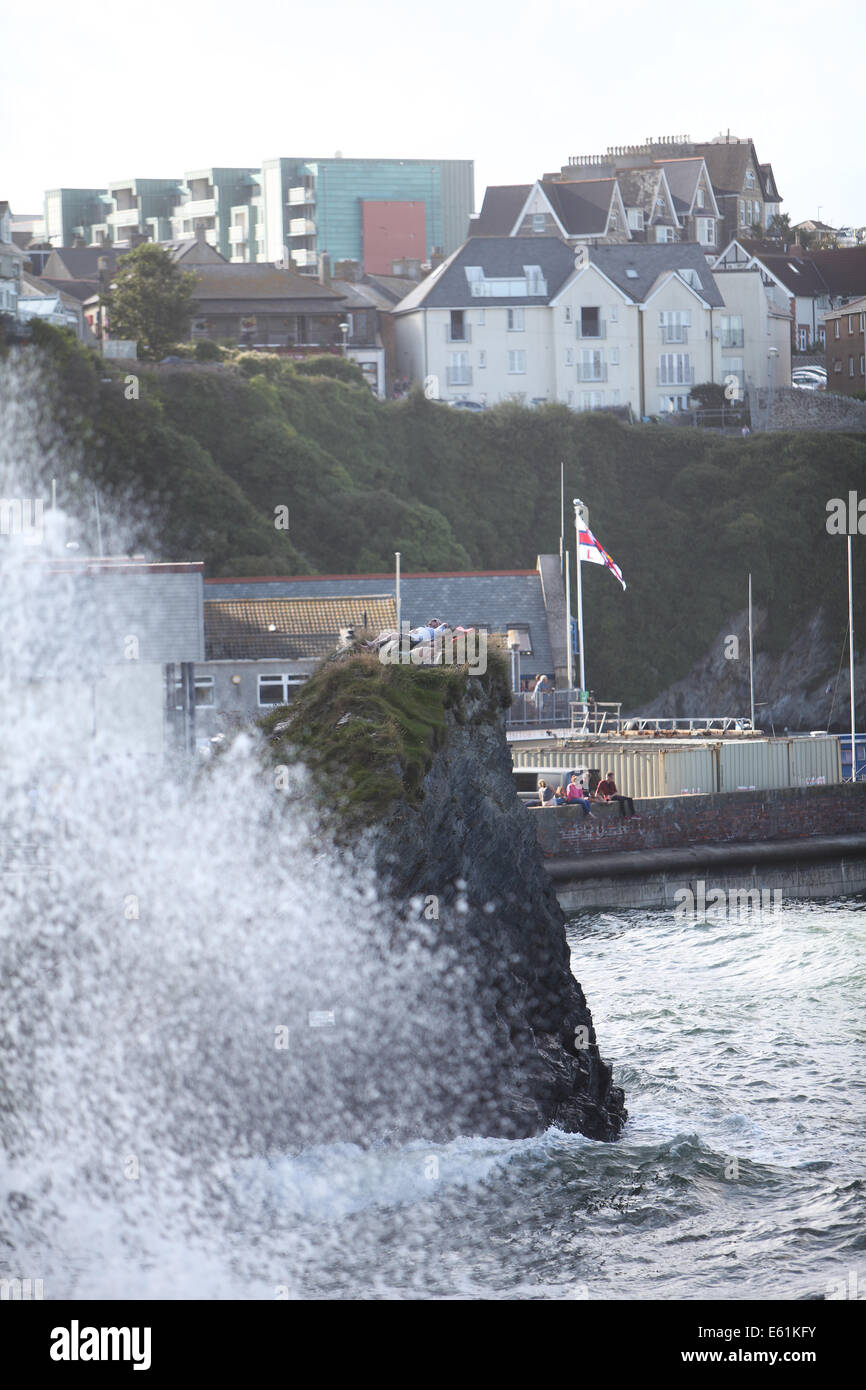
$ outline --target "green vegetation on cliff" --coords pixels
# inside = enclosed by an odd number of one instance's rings
[[[665,426],[628,426],[605,414],[578,414],[558,405],[535,410],[508,405],[475,415],[450,410],[415,391],[406,401],[382,404],[353,382],[309,373],[274,358],[229,365],[138,366],[139,399],[126,399],[123,368],[104,363],[52,330],[40,329],[38,352],[52,363],[59,407],[81,444],[82,472],[143,520],[138,541],[168,558],[202,558],[210,575],[382,572],[392,569],[394,550],[401,550],[404,570],[533,568],[537,553],[559,550],[559,460],[566,462],[567,499],[579,494],[590,507],[590,525],[626,574],[626,593],[599,567],[585,567],[584,590],[590,680],[598,695],[637,704],[684,676],[732,615],[744,607],[748,572],[752,571],[756,604],[769,610],[761,644],[776,656],[817,608],[826,604],[840,647],[845,633],[844,539],[826,535],[826,502],[854,490],[866,498],[866,440],[852,435],[800,433],[729,437]],[[289,508],[289,532],[274,527],[275,508]],[[866,632],[866,614],[858,594],[854,628]]]
[[[488,652],[488,669],[483,676],[471,676],[463,666],[430,667],[381,663],[375,655],[347,655],[325,662],[295,696],[290,706],[278,708],[265,716],[260,725],[270,737],[271,756],[277,765],[301,761],[310,769],[320,806],[334,810],[336,820],[343,826],[358,827],[381,817],[396,798],[418,803],[424,778],[445,736],[447,710],[460,722],[464,717],[469,683],[482,701],[485,717],[492,719],[511,703],[506,664],[500,652]]]

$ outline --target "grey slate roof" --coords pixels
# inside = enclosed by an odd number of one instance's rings
[[[702,164],[702,157],[681,157],[667,160],[659,159],[654,160],[654,165],[664,169],[672,196],[678,211],[688,211],[692,204]],[[712,211],[707,208],[707,215]]]
[[[582,235],[603,234],[606,228],[611,202],[617,182],[614,177],[576,182],[542,181],[541,187],[565,228],[567,234],[577,236]]]
[[[707,264],[703,248],[696,242],[677,243],[637,243],[589,248],[589,257],[606,275],[634,301],[642,303],[661,274],[682,269],[692,269],[698,273],[703,298],[714,307],[723,307],[724,301]],[[637,271],[637,278],[631,278],[626,273],[631,268]]]
[[[555,295],[574,268],[574,249],[557,237],[471,237],[447,262],[424,281],[396,307],[395,312],[402,313],[421,306],[432,308],[457,308],[475,305],[489,306],[544,305]],[[547,283],[547,296],[473,298],[465,272],[466,266],[481,266],[487,278],[522,278],[526,265],[539,265]]]
[[[124,252],[113,248],[99,246],[79,248],[54,248],[47,259],[44,269],[45,274],[50,277],[97,281],[99,273],[99,262],[104,257],[109,271],[114,271]]]
[[[554,673],[541,579],[537,571],[454,574],[404,575],[401,581],[402,618],[414,627],[435,617],[456,624],[484,626],[498,633],[513,625],[529,626],[532,654],[520,657],[522,674]],[[345,596],[350,597],[394,595],[393,576],[367,576],[283,578],[256,580],[205,581],[205,600],[243,601],[295,597],[308,599]]]
[[[509,236],[517,218],[530,192],[531,184],[494,186],[486,188],[481,210],[477,218],[470,219],[469,236]]]

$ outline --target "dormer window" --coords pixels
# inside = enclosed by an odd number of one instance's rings
[[[745,176],[745,187],[752,190],[755,186],[755,177],[753,169],[747,169]]]
[[[701,283],[698,272],[692,268],[678,269],[679,276],[692,288],[700,291]]]
[[[702,210],[705,206],[705,192],[703,188],[698,188],[696,195],[696,207]]]

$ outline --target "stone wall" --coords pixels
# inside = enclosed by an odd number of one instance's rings
[[[866,783],[848,784],[636,800],[637,819],[623,819],[618,804],[595,804],[588,818],[578,807],[561,806],[550,809],[526,809],[526,814],[534,817],[539,844],[545,856],[570,856],[650,849],[668,849],[699,845],[804,839],[811,836],[865,833],[866,829]]]
[[[789,387],[774,389],[771,409],[768,389],[750,388],[748,394],[753,430],[771,430],[866,431],[866,403],[827,391],[813,391]]]

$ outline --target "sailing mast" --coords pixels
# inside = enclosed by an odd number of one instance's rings
[[[849,681],[851,736],[851,765],[852,781],[857,781],[856,735],[855,728],[856,721],[855,710],[854,669],[854,630],[853,597],[852,548],[852,539],[850,533],[847,538],[848,609],[849,641]]]

